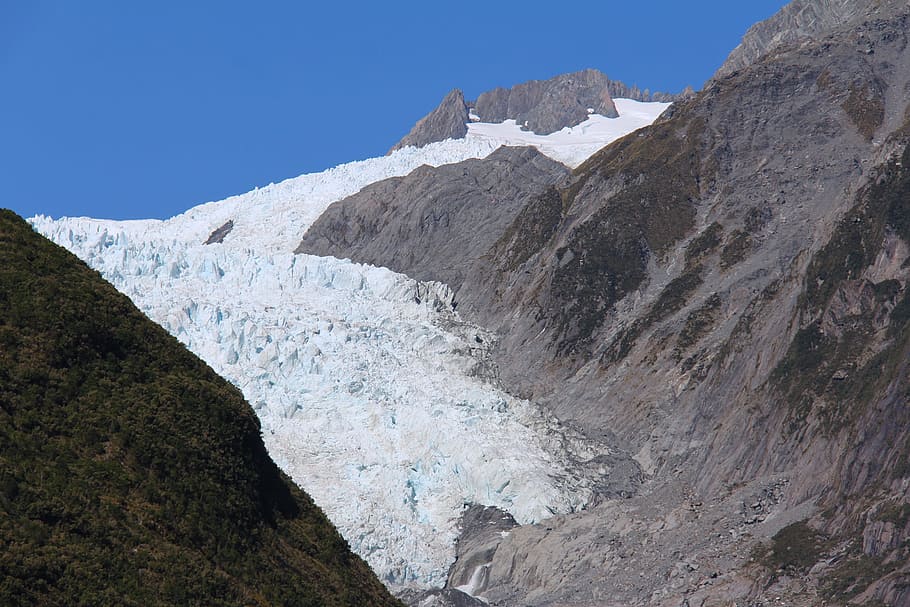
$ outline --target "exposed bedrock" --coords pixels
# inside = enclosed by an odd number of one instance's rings
[[[591,112],[613,118],[619,116],[612,98],[618,97],[647,102],[654,101],[671,102],[691,95],[690,88],[678,95],[643,90],[611,79],[598,70],[588,69],[568,74],[562,74],[546,80],[533,80],[507,88],[497,88],[480,95],[476,101],[466,101],[461,91],[456,89],[447,94],[439,106],[419,121],[406,136],[391,148],[390,152],[408,146],[421,147],[433,142],[466,137],[470,110],[483,122],[499,123],[508,120],[515,120],[517,124],[540,135],[551,134],[565,127],[573,127],[585,121]]]
[[[557,175],[524,198],[495,206],[509,217],[451,213],[462,193],[446,197],[442,172],[433,197],[405,198],[395,184],[374,186],[384,195],[341,201],[345,223],[333,209],[306,234],[300,249],[331,242],[331,254],[451,283],[460,313],[500,333],[496,359],[501,380],[512,392],[541,402],[566,423],[593,437],[606,437],[635,458],[649,480],[641,493],[509,532],[497,546],[486,571],[484,597],[495,604],[656,605],[754,603],[783,596],[788,604],[846,603],[908,604],[910,502],[910,409],[910,106],[910,19],[906,3],[868,2],[795,2],[764,26],[783,39],[815,9],[810,34],[795,44],[756,44],[754,56],[729,72],[722,70],[696,97],[676,103],[657,124],[614,142],[566,177]],[[346,225],[375,216],[378,204],[422,218],[445,214],[429,231],[419,221],[371,223],[371,237],[342,240],[337,234]],[[424,250],[454,241],[438,258]],[[449,579],[471,579],[470,564]],[[429,169],[418,177],[427,184],[435,179]]]

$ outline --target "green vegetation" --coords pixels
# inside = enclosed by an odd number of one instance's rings
[[[722,243],[723,228],[718,222],[714,222],[691,241],[686,249],[685,256],[686,265],[690,266],[702,260],[716,249]]]
[[[846,557],[825,577],[825,584],[822,590],[822,596],[831,599],[837,599],[845,603],[863,591],[874,581],[883,576],[887,571],[883,571],[881,559],[875,558],[860,552],[859,554]]]
[[[765,227],[772,217],[772,210],[768,207],[761,208],[757,207],[752,207],[748,211],[744,221],[744,227],[746,231],[751,234],[755,234]]]
[[[493,259],[500,259],[500,266],[509,271],[513,271],[542,249],[556,231],[563,216],[563,200],[558,190],[554,187],[550,187],[538,197],[528,203],[492,248],[490,254]]]
[[[628,327],[621,332],[602,356],[602,360],[610,362],[616,362],[626,357],[634,346],[639,337],[648,329],[656,323],[668,317],[683,308],[692,292],[703,283],[701,265],[693,267],[687,267],[685,271],[669,283],[660,294],[657,299],[645,315],[636,320]]]
[[[831,571],[827,572],[824,578],[824,584],[821,588],[821,595],[828,600],[834,600],[847,604],[852,599],[864,591],[874,582],[895,571],[906,562],[906,555],[902,558],[891,559],[887,563],[885,558],[865,554],[861,548],[861,538],[856,538],[850,544],[845,554],[841,556]]]
[[[888,504],[880,511],[876,517],[877,520],[893,524],[899,529],[904,529],[910,522],[910,503],[899,503],[893,502]]]
[[[840,94],[846,87],[847,95],[841,106],[862,136],[869,141],[873,139],[875,133],[884,122],[885,112],[884,85],[878,79],[872,78],[867,82],[854,82],[847,86],[846,82],[838,84],[834,75],[827,68],[817,77],[816,84],[821,88],[826,89],[832,94]]]
[[[645,322],[649,326],[668,317],[685,306],[689,295],[703,283],[701,266],[687,268],[684,272],[670,282],[663,290],[645,318]]]
[[[683,327],[679,334],[677,341],[677,347],[681,350],[685,350],[697,343],[708,331],[715,321],[722,302],[718,294],[714,293],[706,299],[705,303],[699,308],[691,312],[687,318]]]
[[[821,559],[828,546],[824,536],[810,527],[804,520],[786,526],[773,536],[771,546],[761,558],[760,562],[774,571],[782,570],[789,573],[804,573]]]
[[[722,268],[727,269],[739,263],[745,259],[752,245],[752,240],[748,233],[741,230],[735,230],[731,234],[720,255],[720,264]]]
[[[9,211],[0,211],[0,605],[389,605],[396,604],[360,559],[353,555],[320,510],[278,470],[265,451],[256,418],[240,394],[72,255],[35,234],[28,225]]]
[[[889,163],[881,172],[878,178],[860,196],[860,203],[841,220],[827,245],[814,256],[807,274],[805,292],[801,301],[801,307],[811,312],[818,311],[829,301],[831,296],[842,281],[859,277],[863,270],[871,265],[880,251],[888,227],[906,242],[910,243],[910,145],[904,150],[900,161]]]
[[[850,87],[848,96],[842,105],[842,107],[863,137],[869,141],[873,139],[875,133],[884,121],[885,111],[884,97],[881,91],[881,85],[859,84],[855,83]]]
[[[553,274],[551,312],[558,320],[561,338],[557,348],[563,354],[585,349],[590,339],[614,304],[639,286],[645,278],[649,256],[664,254],[695,227],[695,202],[699,199],[705,173],[713,177],[712,168],[702,166],[700,152],[704,145],[705,125],[701,119],[667,121],[621,139],[595,155],[575,170],[576,181],[563,192],[566,213],[570,214],[586,185],[595,177],[616,187],[601,200],[590,201],[599,209],[569,234],[564,246],[557,251],[558,267]],[[585,192],[585,198],[601,196],[598,192]]]
[[[805,419],[817,399],[825,399],[829,405],[823,413],[827,429],[831,431],[843,426],[862,412],[877,395],[883,394],[896,369],[905,362],[910,346],[910,290],[901,291],[901,284],[893,279],[873,285],[874,307],[856,316],[852,316],[837,335],[824,335],[817,320],[798,331],[784,357],[771,375],[772,384],[785,396],[797,419]],[[910,145],[899,162],[891,162],[882,169],[879,176],[859,197],[859,203],[840,221],[828,243],[815,255],[810,263],[799,303],[800,312],[807,318],[819,318],[841,286],[850,280],[857,280],[875,260],[881,250],[886,233],[891,232],[910,243]],[[876,315],[886,306],[892,306],[887,333],[887,340],[872,357],[868,354],[876,340],[882,340],[875,327]]]

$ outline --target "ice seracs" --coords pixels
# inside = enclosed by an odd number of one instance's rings
[[[387,270],[334,259],[286,253],[263,255],[253,250],[231,251],[221,245],[144,241],[140,235],[99,222],[46,224],[36,220],[38,227],[80,255],[221,374],[240,387],[262,420],[264,437],[274,459],[321,505],[355,550],[390,584],[443,584],[451,558],[458,516],[466,503],[497,505],[525,523],[582,507],[591,494],[584,480],[571,475],[573,452],[550,445],[559,429],[527,403],[511,397],[472,373],[492,337],[458,319],[451,311],[451,295],[445,285],[421,283]]]
[[[566,162],[577,163],[586,149],[603,144],[662,111],[665,104],[619,104],[620,109],[648,106],[637,119],[607,128],[593,117],[581,125],[543,138],[507,125],[470,124],[468,138],[399,150],[386,157],[350,163],[320,173],[305,175],[221,201],[204,204],[168,220],[114,221],[80,218],[31,218],[33,227],[88,262],[149,315],[243,391],[261,419],[265,441],[273,458],[319,503],[352,546],[389,585],[441,586],[453,557],[458,518],[468,503],[498,506],[524,524],[583,507],[592,496],[590,482],[575,472],[576,462],[598,456],[597,448],[581,441],[529,403],[506,394],[480,372],[495,337],[461,320],[451,307],[451,292],[441,283],[422,283],[384,269],[336,259],[291,254],[304,230],[332,203],[380,179],[405,174],[423,164],[437,165],[486,156],[502,144],[532,144]],[[212,231],[232,220],[233,226],[221,243],[203,245]]]

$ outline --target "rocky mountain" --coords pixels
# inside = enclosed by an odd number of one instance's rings
[[[383,157],[349,163],[195,207],[167,220],[116,221],[82,218],[32,217],[33,227],[86,261],[147,314],[236,386],[254,406],[269,454],[323,509],[351,546],[395,593],[443,586],[455,555],[458,520],[467,503],[498,507],[523,525],[584,508],[590,502],[631,490],[638,472],[633,461],[601,441],[586,439],[534,405],[503,391],[489,360],[496,341],[490,332],[459,317],[450,287],[341,259],[292,253],[303,232],[333,203],[385,179],[433,198],[443,195],[419,178],[437,165],[454,181],[447,190],[465,189],[465,199],[438,216],[442,225],[470,215],[503,227],[496,214],[519,205],[506,197],[521,195],[525,200],[567,176],[568,168],[532,150],[499,149],[504,143],[531,142],[551,156],[576,165],[608,142],[652,122],[667,106],[622,100],[625,117],[592,119],[585,127],[551,136],[530,136],[516,128],[490,125],[463,138],[403,149]],[[460,243],[426,239],[427,246],[484,246],[483,230]],[[388,225],[396,217],[385,214],[375,227],[365,222],[351,227],[350,236]],[[412,221],[431,225],[436,219],[410,214]],[[432,263],[432,256],[416,251],[415,256]]]
[[[29,225],[9,211],[0,211],[0,562],[0,602],[4,605],[398,605],[360,558],[356,557],[314,502],[283,475],[266,453],[257,419],[237,388],[226,382],[73,255],[36,234]]]
[[[514,86],[510,89],[498,88],[481,94],[472,106],[475,113],[482,122],[500,122],[509,119],[538,134],[549,134],[567,126],[574,126],[585,120],[590,112],[613,118],[619,116],[608,90],[608,81],[605,75],[595,70],[586,70],[570,74],[560,75],[545,81],[531,81]]]
[[[34,226],[77,253],[249,395],[266,430],[267,446],[299,483],[310,486],[348,539],[399,595],[414,605],[666,606],[910,604],[910,377],[910,47],[910,6],[898,0],[797,0],[751,32],[702,92],[679,98],[653,125],[620,138],[593,155],[577,139],[597,123],[616,135],[624,118],[586,117],[585,127],[544,135],[492,123],[503,118],[553,127],[572,121],[614,92],[598,74],[582,73],[496,91],[472,103],[456,92],[411,135],[428,143],[198,207],[162,223],[33,218]],[[477,118],[463,139],[451,139],[470,109]],[[503,143],[537,146],[495,149]]]
[[[380,221],[375,198],[361,194],[336,204],[305,233],[298,252],[323,251],[453,283],[460,313],[498,335],[493,361],[508,391],[542,404],[565,424],[605,441],[634,460],[641,480],[625,499],[609,499],[579,512],[503,531],[493,547],[466,528],[448,586],[502,605],[611,605],[842,604],[910,605],[910,441],[910,375],[910,102],[910,9],[904,1],[870,0],[793,2],[774,18],[752,29],[716,77],[694,97],[677,102],[655,125],[610,144],[567,177],[513,207],[502,205],[509,219],[495,225],[488,216],[448,213],[446,222]],[[371,186],[398,215],[434,216],[457,202],[466,185],[444,190],[452,175],[421,173],[420,187],[438,194],[418,201],[396,183]],[[458,241],[482,231],[485,250],[449,247],[438,264],[412,262],[416,243]],[[336,217],[362,222],[371,228],[342,238]]]
[[[469,272],[468,266],[490,248],[525,207],[568,177],[569,171],[565,166],[528,147],[503,147],[484,159],[470,160],[437,168],[423,167],[403,177],[380,181],[329,207],[319,218],[298,246],[297,251],[317,255],[355,258],[362,262],[392,267],[413,278],[439,280],[456,289],[460,288]]]
[[[900,9],[900,4],[891,2],[857,2],[853,0],[794,0],[771,18],[753,26],[717,72],[716,77],[724,76],[749,65],[761,57],[782,47],[796,45],[828,36],[836,29],[846,30],[867,20],[884,18]],[[875,49],[868,45],[864,50],[868,52]]]
[[[459,139],[464,138],[468,130],[466,125],[469,121],[468,110],[462,91],[454,88],[443,100],[438,107],[425,117],[420,120],[405,137],[392,148],[390,152],[409,146],[422,147],[430,143],[442,141],[449,139]]]
[[[437,108],[417,123],[408,135],[396,144],[391,151],[410,146],[420,147],[433,142],[463,138],[467,132],[466,122],[473,116],[473,120],[488,123],[500,123],[506,120],[513,120],[523,128],[540,135],[548,135],[567,127],[573,127],[585,121],[591,113],[615,119],[619,114],[612,98],[621,97],[643,102],[671,102],[681,96],[662,93],[652,93],[611,80],[598,70],[588,69],[574,73],[559,75],[547,80],[534,80],[508,88],[498,88],[481,94],[476,101],[465,101],[462,92],[456,89],[449,93]]]

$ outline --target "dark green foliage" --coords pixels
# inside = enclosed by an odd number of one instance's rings
[[[817,322],[798,331],[785,357],[774,371],[782,378],[786,379],[796,375],[808,374],[817,376],[819,367],[830,359],[830,355],[836,344],[822,332]]]
[[[720,255],[720,264],[722,268],[727,269],[739,263],[745,259],[752,244],[752,240],[748,233],[741,230],[735,230],[731,234]]]
[[[559,191],[554,187],[550,187],[542,194],[533,200],[521,211],[513,222],[492,248],[490,256],[494,259],[500,259],[500,267],[509,270],[514,270],[533,256],[547,243],[557,229],[562,218],[563,202]]]
[[[893,478],[897,479],[901,479],[910,477],[910,432],[904,438],[902,448],[897,452],[901,455],[895,464],[892,474]],[[905,393],[905,402],[910,402],[910,390],[907,395]]]
[[[861,201],[839,223],[830,241],[813,259],[806,277],[806,289],[801,304],[804,309],[815,312],[823,307],[843,280],[858,278],[864,269],[873,263],[881,248],[886,229],[890,228],[906,242],[910,243],[910,145],[904,151],[900,162],[887,165],[873,184],[860,195]]]
[[[837,82],[836,76],[826,69],[818,76],[816,83],[819,87],[825,89],[834,94],[840,94],[845,88],[848,92],[846,99],[842,102],[841,107],[865,139],[871,141],[876,131],[884,123],[885,113],[884,84],[876,78],[871,78],[867,81],[854,81],[848,86],[846,82]]]
[[[878,83],[872,85],[855,83],[850,87],[847,99],[843,102],[842,107],[864,138],[870,141],[874,138],[875,133],[882,124],[885,116],[885,103],[883,94]]]
[[[700,234],[692,240],[686,249],[685,256],[686,265],[689,266],[701,260],[716,249],[722,243],[723,228],[719,223],[715,222],[709,226]]]
[[[744,221],[744,227],[747,233],[753,234],[758,232],[765,227],[772,217],[772,210],[768,207],[761,208],[757,207],[752,207],[748,212]]]
[[[663,290],[645,318],[646,324],[650,325],[664,319],[684,307],[690,294],[703,282],[701,266],[687,268],[682,274],[671,281]]]
[[[646,275],[647,247],[633,235],[617,232],[608,211],[603,210],[575,231],[570,246],[559,249],[556,253],[559,266],[553,276],[553,289],[558,299],[563,302],[560,307],[560,325],[563,329],[564,339],[560,349],[569,352],[589,338],[601,323],[606,313],[615,303],[638,286]]]
[[[883,389],[882,381],[888,381],[898,360],[893,357],[898,350],[889,347],[860,366],[856,364],[871,336],[871,329],[862,323],[869,320],[860,318],[857,328],[846,331],[840,338],[824,335],[817,322],[798,331],[785,356],[777,366],[771,376],[772,382],[785,393],[796,419],[805,419],[817,399],[824,398],[829,405],[822,412],[826,430],[833,431],[845,426],[859,414],[875,395]]]
[[[899,529],[904,529],[910,522],[910,503],[891,503],[887,505],[880,511],[876,517],[877,520],[890,523],[894,525]]]
[[[554,273],[551,286],[553,312],[559,323],[561,339],[558,345],[559,352],[570,353],[584,348],[613,305],[639,286],[645,277],[649,256],[664,254],[693,228],[695,217],[695,203],[700,195],[700,183],[705,169],[700,158],[705,129],[703,120],[695,119],[684,125],[673,122],[662,123],[618,141],[592,157],[575,171],[576,181],[562,193],[567,214],[571,212],[585,185],[595,176],[618,185],[618,189],[599,203],[599,209],[569,234],[564,245],[556,252],[558,266]],[[588,198],[597,194],[585,193]]]
[[[819,311],[829,300],[841,282],[858,278],[862,272],[874,259],[882,244],[883,226],[881,220],[869,216],[866,206],[851,210],[841,222],[828,244],[814,257],[807,272],[806,287],[801,303],[803,307],[813,311]]]
[[[669,283],[660,294],[655,302],[644,316],[636,320],[627,328],[620,332],[618,336],[604,354],[602,360],[610,362],[616,362],[626,357],[634,346],[639,337],[648,329],[656,323],[668,317],[685,306],[689,296],[696,288],[702,284],[702,266],[686,267],[684,272]]]
[[[883,394],[896,369],[903,363],[910,347],[910,294],[896,280],[887,280],[871,286],[876,307],[852,318],[838,335],[824,336],[817,321],[798,331],[786,354],[771,376],[772,384],[783,393],[798,417],[805,417],[816,399],[823,398],[830,404],[823,413],[829,431],[842,427],[867,407],[876,396]],[[809,267],[798,309],[808,318],[819,318],[837,291],[846,281],[859,279],[877,257],[889,231],[910,243],[910,147],[906,147],[900,162],[891,162],[883,168],[875,182],[860,194],[858,204],[840,221],[828,243],[814,256]],[[887,333],[888,343],[872,356],[866,355],[877,336],[875,325],[876,311],[891,307]],[[838,379],[831,378],[836,371],[842,373]]]
[[[883,558],[871,556],[862,552],[859,541],[855,541],[846,554],[840,558],[832,570],[826,573],[821,591],[821,595],[827,599],[840,601],[845,604],[868,588],[871,583],[893,572],[902,564],[902,560],[893,561],[885,563]]]
[[[700,308],[691,312],[687,318],[682,330],[680,332],[677,341],[677,345],[680,350],[685,350],[693,345],[706,334],[715,321],[722,302],[718,294],[714,292],[705,302]]]
[[[828,547],[824,536],[810,527],[804,520],[787,526],[773,536],[771,545],[763,559],[763,564],[774,570],[782,570],[792,573],[804,573],[820,559]]]
[[[34,233],[28,225],[9,211],[0,211],[0,605],[344,605],[395,604],[364,564],[352,553],[318,508],[279,471],[264,449],[257,419],[240,394],[73,256]]]

